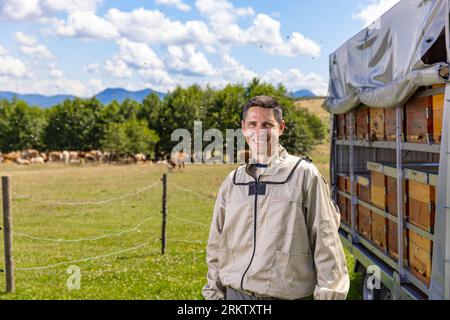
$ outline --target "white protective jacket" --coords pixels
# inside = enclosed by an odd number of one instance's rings
[[[203,289],[204,299],[224,299],[226,286],[257,296],[287,299],[298,299],[313,295],[315,299],[345,299],[349,289],[349,277],[344,253],[338,233],[340,218],[339,211],[331,199],[328,184],[311,162],[288,154],[282,146],[278,146],[278,159],[273,157],[264,173],[257,180],[254,176],[254,165],[249,164],[241,166],[229,174],[221,186],[216,200],[207,248],[207,283]]]

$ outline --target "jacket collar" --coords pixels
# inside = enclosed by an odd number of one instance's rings
[[[268,165],[263,174],[263,176],[272,176],[276,174],[280,166],[286,158],[288,154],[287,150],[282,146],[278,143],[276,152],[270,157],[268,162],[267,165]],[[248,172],[246,173],[253,172],[255,165],[255,161],[254,159],[250,159],[248,164],[246,166],[246,170],[244,171]]]
[[[285,160],[289,155],[287,151],[284,147],[279,144],[277,147],[277,151],[269,158],[268,166],[264,172],[261,176],[260,181],[272,181],[276,182],[283,181],[287,177],[290,172],[290,168],[282,168],[282,164],[286,162]],[[255,161],[251,159],[248,164],[238,169],[237,174],[235,178],[235,183],[253,183],[255,178],[253,174],[255,167]]]

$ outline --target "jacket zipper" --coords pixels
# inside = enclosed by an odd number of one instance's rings
[[[253,251],[252,256],[248,265],[242,276],[240,287],[241,285],[241,290],[244,291],[243,285],[244,279],[244,278],[250,267],[253,261],[255,254],[256,250],[256,246],[257,218],[257,208],[258,188],[259,178],[260,180],[261,175],[256,179],[255,180],[255,191],[254,212],[254,217],[253,226],[254,230],[253,238],[254,242],[253,247]]]

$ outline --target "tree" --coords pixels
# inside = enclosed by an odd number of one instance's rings
[[[148,128],[146,121],[138,120],[134,117],[122,123],[112,123],[108,125],[104,138],[101,141],[101,146],[104,151],[113,152],[122,156],[128,156],[140,153],[142,153],[153,157],[155,144],[159,141],[159,137],[155,131]]]
[[[101,114],[102,104],[95,98],[85,100],[77,98],[73,100],[66,100],[50,109],[48,123],[45,129],[44,138],[46,144],[49,149],[56,150],[73,150],[88,151],[94,149],[98,149],[100,145],[100,141],[104,132]]]
[[[25,102],[14,98],[11,103],[6,100],[0,100],[0,151],[5,152],[28,149],[44,149],[43,137],[43,133],[46,123],[46,112],[38,107],[31,107]]]

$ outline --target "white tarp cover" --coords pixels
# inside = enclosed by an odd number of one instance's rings
[[[422,61],[422,57],[428,52],[445,28],[446,6],[446,0],[402,0],[375,22],[350,39],[330,56],[330,76],[328,96],[323,107],[332,114],[342,114],[362,104],[374,107],[393,107],[403,103],[421,86],[431,85],[443,81],[438,72],[442,66],[446,65],[445,61],[435,61],[430,65]]]

